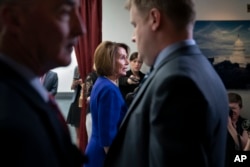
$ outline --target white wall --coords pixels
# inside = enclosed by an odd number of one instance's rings
[[[51,70],[57,72],[58,76],[58,92],[73,92],[70,88],[72,83],[73,77],[74,69],[77,64],[75,53],[74,51],[72,54],[72,60],[70,65],[66,67],[62,67],[53,69]]]
[[[119,42],[123,42],[129,45],[132,52],[136,50],[136,45],[130,41],[133,33],[133,28],[129,20],[129,13],[124,7],[125,0],[103,0],[103,40],[109,40]],[[248,20],[250,17],[250,13],[247,13],[247,6],[246,8],[247,3],[250,4],[250,0],[194,0],[196,4],[197,16],[197,20]],[[72,81],[73,73],[74,68],[76,64],[76,59],[74,53],[72,55],[72,62],[70,66],[62,68],[59,68],[52,70],[57,72],[59,77],[59,83],[58,92],[70,92],[70,86]],[[147,67],[143,65],[142,71],[147,71]]]
[[[103,40],[111,40],[117,42],[123,42],[130,46],[131,52],[137,51],[136,46],[136,44],[132,42],[133,27],[132,26],[130,22],[129,12],[124,8],[125,0],[103,0],[103,23],[102,27],[103,31]],[[145,73],[149,70],[149,67],[144,64],[143,63],[141,70]]]

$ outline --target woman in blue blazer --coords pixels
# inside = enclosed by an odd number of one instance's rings
[[[88,162],[84,164],[84,167],[103,167],[104,160],[111,144],[117,133],[121,122],[127,110],[126,104],[118,87],[117,82],[120,76],[125,76],[128,64],[127,55],[128,57],[128,46],[124,44],[118,44],[113,42],[107,41],[103,41],[96,49],[94,55],[94,62],[96,71],[99,76],[95,82],[91,92],[90,99],[90,108],[92,119],[92,133],[88,144],[85,152],[88,159]]]

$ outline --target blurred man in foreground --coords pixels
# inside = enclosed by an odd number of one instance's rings
[[[0,40],[0,65],[1,69],[0,74],[0,131],[1,135],[0,140],[0,151],[1,157],[0,166],[17,167],[78,167],[83,163],[84,157],[74,144],[72,143],[68,129],[55,101],[48,93],[39,80],[39,76],[54,68],[69,65],[71,61],[71,54],[73,47],[77,41],[77,37],[83,34],[83,24],[79,15],[79,0],[0,0]]]

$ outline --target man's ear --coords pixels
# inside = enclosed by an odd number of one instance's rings
[[[152,26],[151,26],[153,31],[155,31],[159,28],[161,20],[161,14],[159,10],[155,8],[152,8],[149,13],[150,22]]]
[[[4,26],[8,26],[8,30],[14,33],[15,32],[17,32],[20,28],[21,19],[20,17],[21,15],[20,8],[18,8],[13,5],[12,6],[10,5],[3,5],[0,9],[0,27]]]

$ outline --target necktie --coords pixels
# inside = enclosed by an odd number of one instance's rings
[[[69,134],[69,133],[66,121],[65,120],[56,102],[54,96],[49,93],[49,104],[51,107],[55,112],[57,116],[57,117],[61,124],[65,132]]]
[[[150,69],[150,71],[146,73],[146,74],[139,85],[136,90],[138,92],[139,89],[149,76],[151,74],[153,70],[153,65]]]
[[[148,77],[150,73],[149,71],[148,73],[146,73],[139,86],[140,88],[141,86],[145,81]]]

